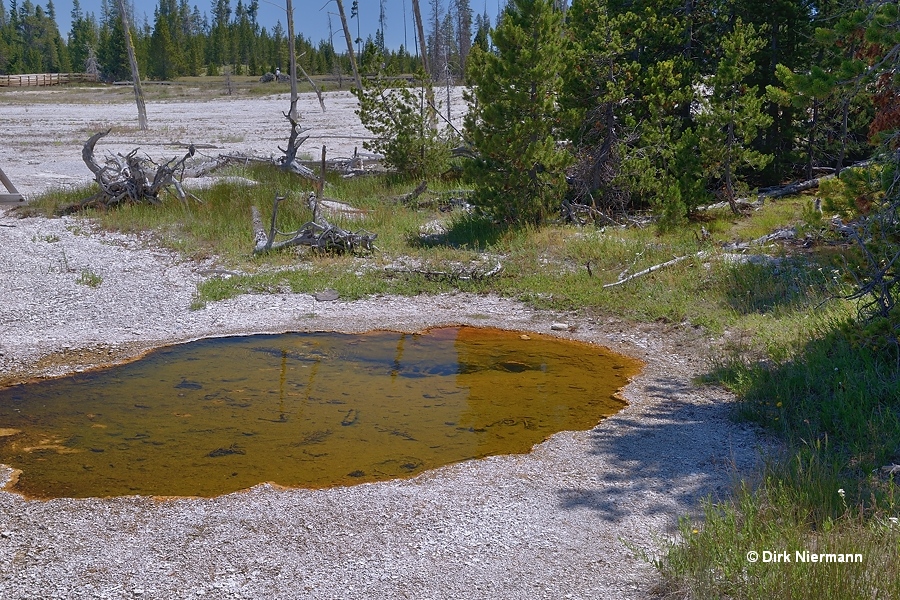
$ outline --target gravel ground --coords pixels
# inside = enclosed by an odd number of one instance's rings
[[[500,456],[454,464],[408,479],[321,490],[284,489],[266,484],[212,499],[126,497],[38,501],[0,490],[0,598],[554,598],[645,598],[656,583],[655,571],[638,553],[654,555],[673,532],[679,516],[696,511],[701,496],[727,494],[736,475],[757,463],[760,442],[754,430],[727,420],[729,396],[720,389],[694,386],[691,378],[704,370],[703,355],[714,340],[687,325],[637,325],[570,314],[539,312],[502,298],[456,294],[410,298],[377,297],[355,302],[317,302],[310,294],[247,295],[192,311],[189,307],[196,285],[213,265],[190,262],[154,246],[149,239],[94,231],[82,219],[17,218],[0,216],[0,386],[134,358],[152,347],[204,337],[259,332],[390,329],[410,332],[437,325],[470,324],[549,333],[603,345],[646,361],[646,367],[622,393],[630,405],[590,431],[557,433],[526,455]],[[96,289],[77,282],[83,271],[103,277]],[[561,320],[577,326],[574,332],[550,332],[550,325]],[[45,169],[75,177],[75,169],[49,162]],[[9,126],[7,107],[0,106],[0,129]],[[0,467],[0,481],[9,478],[11,470]]]

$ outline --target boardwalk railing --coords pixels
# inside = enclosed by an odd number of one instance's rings
[[[0,193],[0,204],[23,202],[24,198],[18,191],[0,167],[0,181],[9,193]]]
[[[49,86],[73,83],[95,82],[99,81],[97,75],[82,73],[43,73],[41,74],[32,74],[0,75],[0,87],[18,87]]]

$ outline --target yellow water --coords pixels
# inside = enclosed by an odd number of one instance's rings
[[[0,462],[23,471],[13,489],[28,496],[41,498],[131,495],[214,496],[266,482],[299,487],[323,487],[410,476],[449,463],[490,455],[528,452],[534,444],[561,430],[587,430],[625,405],[615,394],[640,368],[639,362],[591,345],[534,334],[454,326],[413,334],[380,331],[363,334],[326,333],[267,335],[211,339],[161,349],[133,363],[70,377],[0,389]]]

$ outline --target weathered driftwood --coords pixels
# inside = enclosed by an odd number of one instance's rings
[[[452,271],[439,271],[423,269],[407,269],[389,268],[385,271],[390,274],[395,274],[420,275],[426,279],[432,281],[447,281],[454,284],[460,281],[481,281],[497,275],[502,271],[502,265],[498,262],[492,269],[482,272],[476,267],[469,269],[456,269]]]
[[[294,232],[284,233],[276,229],[278,204],[286,198],[277,195],[274,202],[271,221],[268,232],[264,228],[258,208],[251,205],[251,215],[254,234],[254,253],[259,254],[296,246],[308,246],[320,251],[339,252],[370,252],[375,249],[374,242],[378,235],[364,230],[352,232],[330,223],[314,209],[314,220],[306,223]],[[278,235],[284,239],[278,240]]]
[[[201,163],[185,168],[183,172],[183,178],[197,178],[202,177],[229,165],[247,165],[253,163],[283,166],[283,159],[276,159],[256,156],[245,154],[236,153],[227,155],[221,154],[216,157],[212,157]],[[288,169],[308,179],[316,180],[315,174],[311,169],[296,161]]]
[[[561,205],[561,215],[563,222],[572,223],[582,226],[589,223],[607,225],[621,225],[622,223],[596,207],[592,205],[584,204],[565,199]]]
[[[759,199],[769,198],[774,199],[788,196],[799,193],[806,190],[818,188],[821,182],[834,178],[836,175],[825,175],[825,176],[785,186],[758,194]]]
[[[390,197],[388,200],[395,203],[409,205],[419,198],[423,193],[427,191],[428,185],[427,180],[423,180],[416,188],[409,193]]]
[[[100,191],[81,202],[76,203],[62,209],[62,213],[67,214],[91,207],[109,208],[119,204],[158,203],[161,192],[170,186],[174,187],[179,198],[184,202],[188,195],[181,186],[185,164],[195,153],[194,147],[190,146],[185,156],[180,159],[174,158],[162,165],[156,165],[148,159],[138,158],[136,149],[124,156],[120,154],[108,157],[105,166],[100,166],[94,156],[96,143],[111,131],[99,132],[90,137],[83,147],[82,158],[88,168],[94,175]]]
[[[692,255],[684,255],[673,259],[650,267],[642,271],[635,273],[630,276],[622,278],[615,282],[603,285],[603,288],[608,288],[620,285],[637,278],[659,270],[679,263],[687,259],[694,257],[701,258],[705,257],[709,253],[706,251],[702,251]]]
[[[285,155],[278,160],[282,169],[292,172],[314,181],[318,181],[316,174],[309,168],[299,163],[297,159],[297,154],[300,147],[308,138],[308,135],[303,135],[308,129],[301,128],[297,120],[292,116],[296,109],[296,101],[293,101],[289,113],[283,113],[284,117],[291,123],[291,131],[288,141],[287,148],[278,147]]]
[[[804,191],[818,188],[822,182],[835,178],[836,174],[828,174],[820,177],[796,183],[765,190],[758,193],[755,201],[745,198],[736,199],[735,202],[739,209],[751,209],[760,207],[765,199],[776,199],[797,194]],[[722,208],[729,205],[727,202],[719,202],[708,206],[698,207],[698,211],[712,210]],[[863,161],[846,168],[866,167],[872,161]]]

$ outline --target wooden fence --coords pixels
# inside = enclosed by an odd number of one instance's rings
[[[97,75],[82,73],[44,73],[36,74],[0,75],[0,87],[24,87],[49,86],[73,83],[95,82],[99,81]]]

